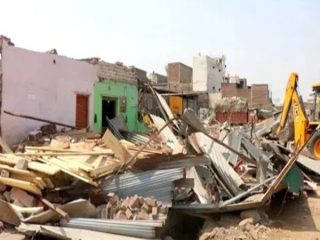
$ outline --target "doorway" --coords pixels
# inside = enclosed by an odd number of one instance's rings
[[[116,113],[117,99],[115,98],[110,98],[104,97],[106,98],[102,98],[102,120],[101,118],[102,126],[102,131],[104,132],[108,127],[108,123],[106,119],[107,116],[109,118],[107,119],[112,119],[116,117]]]
[[[87,128],[88,126],[88,109],[89,103],[88,105],[89,97],[88,95],[77,94],[76,97],[76,127],[79,128]]]

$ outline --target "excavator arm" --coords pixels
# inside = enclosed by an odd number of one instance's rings
[[[298,85],[298,77],[297,73],[291,73],[287,85],[284,99],[283,108],[280,119],[280,124],[275,133],[279,135],[281,130],[285,127],[288,117],[290,108],[292,107],[292,113],[294,125],[294,138],[296,146],[302,146],[306,142],[307,138],[307,130],[309,122],[305,111],[302,99],[297,89]]]

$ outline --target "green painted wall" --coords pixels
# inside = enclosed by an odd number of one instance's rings
[[[136,86],[124,83],[118,81],[108,80],[104,80],[96,83],[94,85],[94,130],[98,132],[102,132],[102,98],[105,97],[116,98],[116,116],[122,115],[126,122],[127,126],[130,131],[141,131],[140,123],[138,123],[137,115],[138,109],[137,107],[138,103],[138,91]],[[122,113],[120,110],[120,101],[122,96],[126,96],[126,111]]]

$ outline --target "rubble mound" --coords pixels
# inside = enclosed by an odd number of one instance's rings
[[[270,229],[267,227],[258,223],[254,224],[254,218],[247,218],[240,221],[238,225],[234,226],[219,226],[219,224],[211,221],[210,220],[205,222],[199,237],[200,240],[223,240],[221,239],[228,240],[265,240],[270,239],[269,237]]]
[[[159,219],[159,217],[166,217],[163,213],[167,213],[168,209],[166,206],[162,206],[161,202],[152,197],[145,198],[136,194],[134,196],[128,197],[124,199],[120,199],[118,196],[111,192],[108,196],[108,203],[98,207],[98,218],[108,219],[131,220],[131,219],[138,220],[146,220]]]
[[[241,97],[225,97],[215,104],[214,110],[217,112],[230,112],[228,111],[236,112],[240,112],[247,111],[248,108],[248,104],[246,99]]]

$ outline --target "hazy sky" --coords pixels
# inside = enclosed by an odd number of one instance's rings
[[[282,99],[286,83],[291,70],[300,73],[300,89],[305,99],[311,92],[311,84],[320,79],[320,1],[312,0],[197,0],[104,0],[99,1],[63,0],[50,1],[42,0],[5,0],[1,0],[0,33],[10,37],[16,46],[39,51],[45,51],[55,47],[59,54],[77,58],[97,56],[109,62],[121,61],[128,65],[133,65],[144,69],[150,72],[154,70],[165,74],[165,66],[168,62],[180,61],[192,66],[192,57],[200,52],[206,54],[214,56],[224,54],[227,60],[227,72],[247,78],[249,83],[269,83],[274,97]]]

